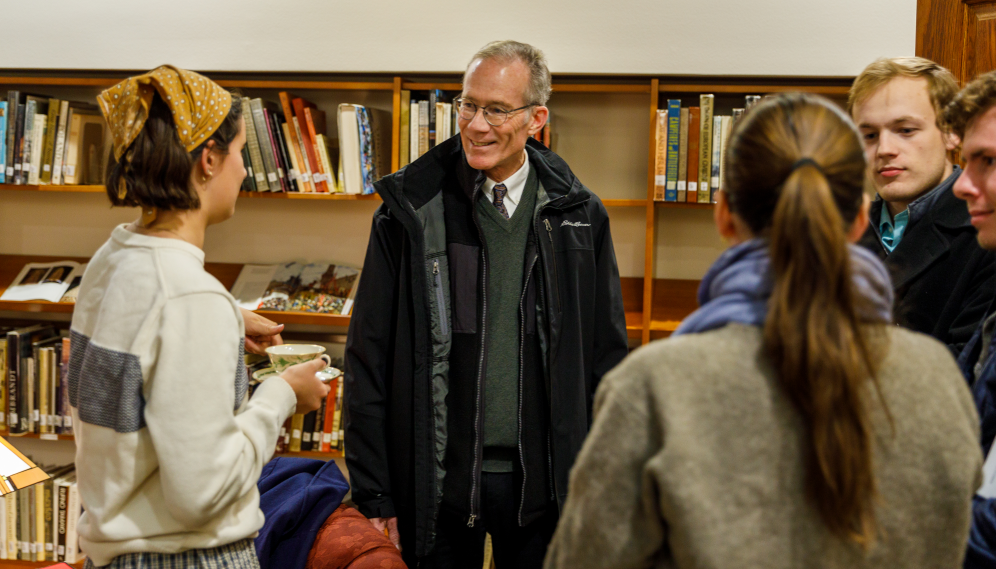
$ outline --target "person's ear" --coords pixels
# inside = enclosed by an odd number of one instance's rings
[[[942,132],[946,150],[950,152],[956,150],[960,144],[960,139],[957,135],[952,132]]]
[[[870,218],[870,210],[871,200],[868,194],[864,193],[859,211],[854,221],[849,228],[847,234],[848,243],[857,243],[865,233],[869,224]]]
[[[714,208],[714,221],[718,232],[725,241],[738,241],[738,231],[734,215],[730,210],[728,201],[725,192],[721,191],[716,193],[716,204]]]
[[[198,162],[201,172],[198,174],[202,182],[205,182],[212,177],[220,162],[220,157],[219,153],[214,151],[217,143],[213,140],[209,140],[201,154]]]
[[[529,136],[532,136],[541,131],[547,122],[549,115],[549,109],[545,106],[538,106],[533,108],[533,110],[528,129]]]

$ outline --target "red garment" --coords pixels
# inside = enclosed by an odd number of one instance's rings
[[[398,550],[383,533],[377,531],[367,518],[354,508],[341,504],[327,519],[320,529],[309,553],[306,569],[407,569]]]

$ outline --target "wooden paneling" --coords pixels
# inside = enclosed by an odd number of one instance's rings
[[[964,59],[965,83],[983,73],[996,69],[996,1],[984,1],[966,2],[966,12],[965,19],[966,25]]]
[[[962,79],[962,70],[964,42],[964,6],[961,0],[917,0],[917,22],[916,55],[930,59],[949,69],[957,78]]]

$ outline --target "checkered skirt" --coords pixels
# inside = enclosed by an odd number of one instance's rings
[[[114,558],[109,565],[98,568],[88,558],[83,569],[260,569],[259,563],[252,539],[245,539],[240,541],[211,549],[195,549],[173,554],[141,552],[122,555]]]

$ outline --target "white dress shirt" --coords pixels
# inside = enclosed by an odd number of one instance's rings
[[[507,192],[502,202],[506,209],[510,218],[513,216],[517,205],[521,199],[528,176],[530,167],[528,157],[517,171],[502,182],[506,186]],[[487,177],[481,189],[490,203],[494,204],[494,195],[493,188],[499,183]]]

